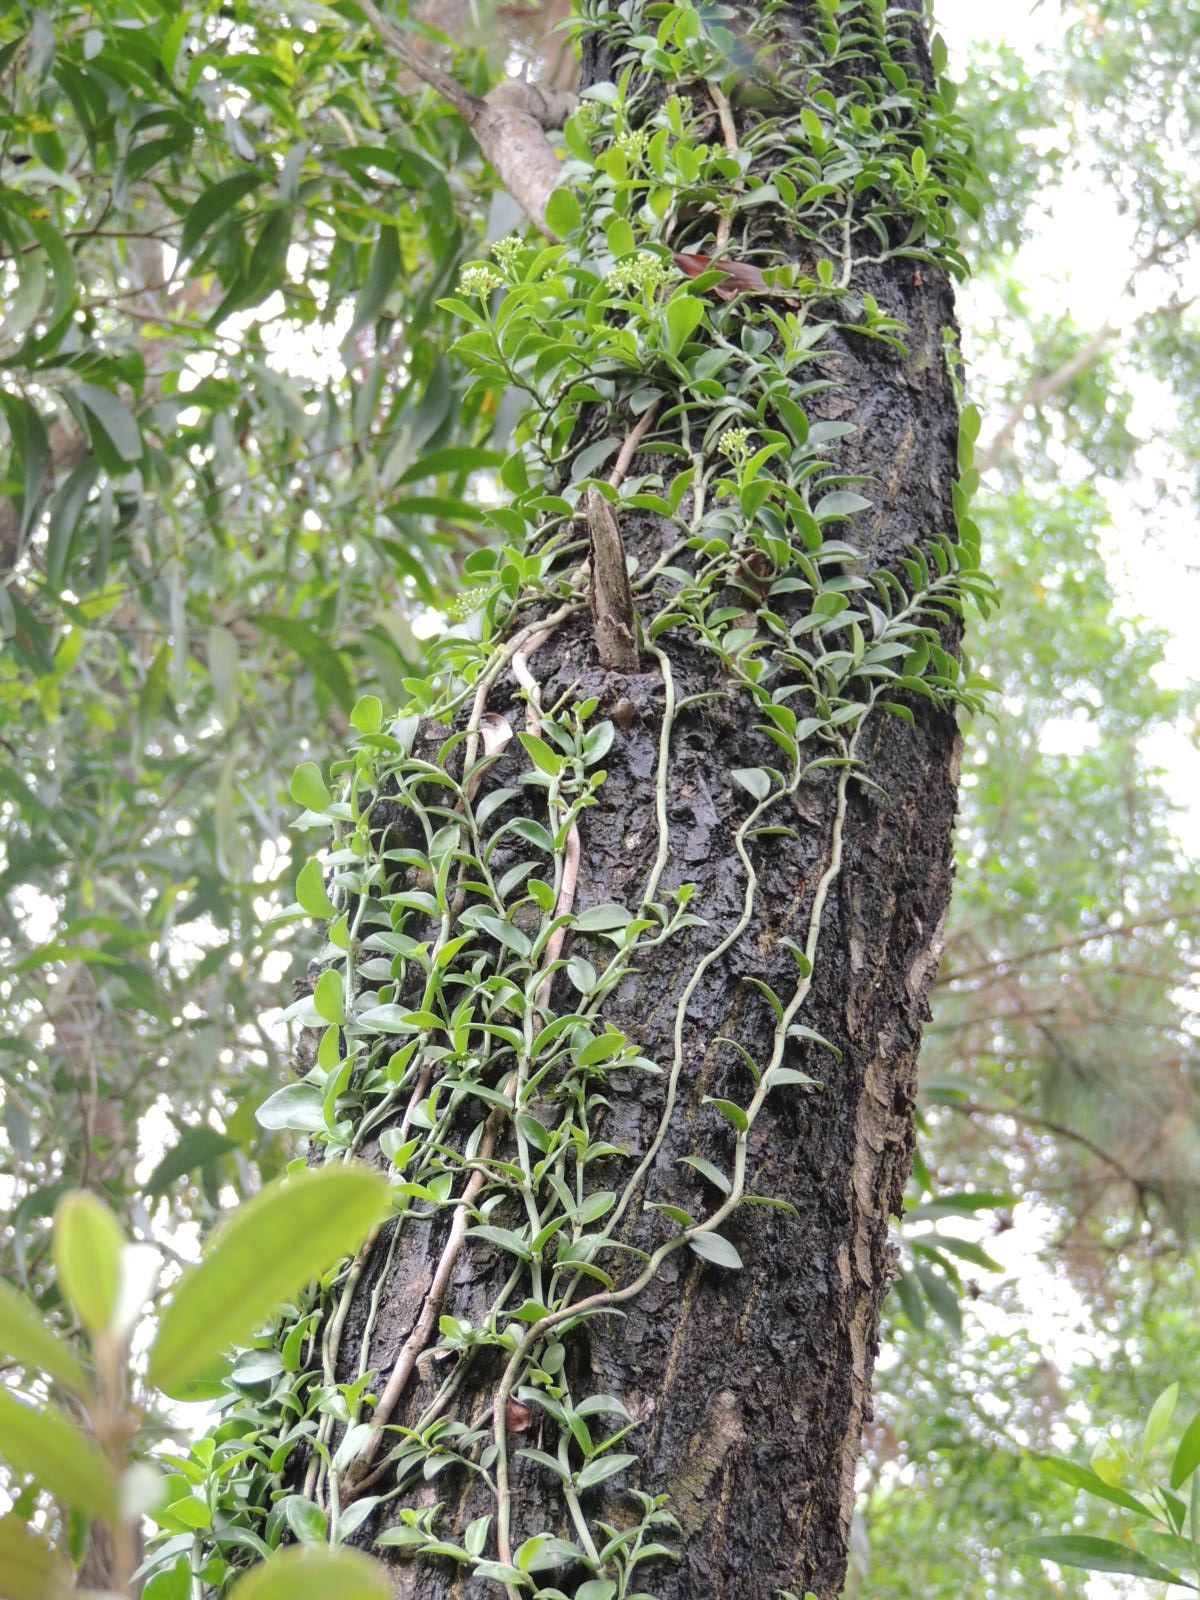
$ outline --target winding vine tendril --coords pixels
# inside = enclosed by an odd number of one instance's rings
[[[781,0],[754,11],[632,0],[611,9],[586,0],[578,29],[613,67],[567,126],[564,180],[547,213],[562,245],[507,239],[463,275],[458,359],[530,396],[501,479],[509,499],[491,514],[504,543],[467,561],[478,607],[439,642],[433,676],[386,730],[378,701],[359,703],[353,751],[334,773],[339,795],[301,820],[338,835],[315,880],[302,874],[301,910],[330,921],[319,981],[289,1014],[320,1037],[304,1079],[276,1096],[329,1161],[376,1149],[391,1168],[396,1207],[386,1244],[377,1238],[264,1339],[282,1369],[263,1399],[233,1385],[220,1429],[197,1450],[212,1490],[214,1529],[196,1537],[196,1580],[286,1536],[339,1544],[385,1507],[393,1519],[377,1542],[462,1564],[516,1596],[563,1597],[545,1573],[584,1572],[575,1600],[643,1600],[641,1568],[665,1557],[674,1520],[664,1497],[634,1492],[638,1511],[621,1530],[589,1518],[583,1495],[629,1470],[632,1419],[619,1396],[574,1396],[564,1367],[571,1330],[642,1293],[669,1257],[687,1248],[719,1267],[741,1264],[722,1227],[747,1196],[749,1139],[769,1094],[812,1092],[815,1079],[783,1061],[788,1038],[833,1049],[799,1021],[820,959],[822,912],[841,868],[844,822],[865,728],[880,714],[912,720],[914,703],[977,708],[983,687],[948,646],[966,602],[990,603],[968,507],[976,416],[964,411],[955,539],[932,531],[895,566],[870,572],[846,528],[865,527],[871,503],[837,462],[849,424],[809,420],[802,403],[834,388],[828,362],[836,340],[882,341],[904,359],[905,326],[862,286],[885,263],[961,271],[953,214],[969,200],[970,152],[943,85],[926,81],[913,53],[910,16],[877,0],[820,0],[804,27]],[[731,1171],[696,1162],[721,1198],[703,1217],[662,1206],[676,1231],[621,1276],[611,1252],[676,1115],[688,1006],[709,969],[740,941],[756,913],[755,838],[816,773],[828,774],[837,796],[789,996],[771,995],[776,1024],[746,1103],[718,1102],[732,1135]],[[580,830],[605,780],[602,762],[616,735],[591,698],[543,706],[537,652],[587,611],[581,508],[594,485],[619,515],[655,518],[664,547],[631,574],[645,655],[662,682],[655,792],[656,843],[637,903],[574,909]],[[671,653],[681,641],[712,665],[723,696],[748,708],[778,761],[733,774],[754,802],[732,839],[744,886],[741,914],[697,962],[679,993],[669,1062],[648,1061],[605,1013],[620,980],[700,920],[689,885],[660,895],[670,844],[668,801],[673,732],[695,697],[679,697]],[[405,1229],[440,1226],[441,1247],[417,1322],[387,1373],[368,1367],[381,1290]],[[555,1451],[526,1450],[556,1486],[573,1538],[539,1531],[513,1546],[509,1422],[513,1407],[540,1409]],[[660,1121],[644,1149],[627,1156],[597,1131],[604,1083],[641,1071],[662,1074]],[[476,1327],[441,1309],[460,1252],[495,1250],[511,1267]],[[450,1469],[485,1483],[494,1509],[462,1529],[403,1501],[414,1485]],[[527,704],[520,783],[498,788],[482,779],[515,756],[488,703],[503,680]],[[456,1417],[455,1402],[481,1358],[499,1370],[488,1414]],[[445,1373],[422,1413],[401,1427],[396,1411],[416,1371]],[[342,1346],[368,1267],[377,1273],[353,1353]],[[620,1191],[595,1186],[590,1172],[626,1159]]]

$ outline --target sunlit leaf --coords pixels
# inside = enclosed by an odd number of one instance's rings
[[[234,1343],[247,1341],[269,1314],[340,1257],[352,1253],[389,1208],[387,1183],[360,1167],[335,1164],[278,1181],[238,1209],[211,1240],[200,1265],[186,1270],[162,1315],[150,1355],[149,1375],[153,1383],[168,1386],[202,1374],[209,1363]]]
[[[90,1333],[102,1334],[112,1326],[119,1300],[121,1284],[121,1258],[126,1241],[121,1226],[107,1205],[88,1191],[73,1191],[62,1198],[54,1215],[53,1256],[61,1289]]]
[[[116,1479],[100,1447],[66,1419],[58,1409],[44,1404],[36,1407],[19,1400],[10,1392],[0,1387],[0,1453],[18,1472],[31,1474],[42,1487],[82,1511],[112,1521],[117,1517],[118,1499]]]

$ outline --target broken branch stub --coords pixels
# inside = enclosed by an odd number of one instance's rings
[[[591,551],[588,603],[592,614],[597,647],[601,665],[631,674],[639,670],[639,656],[636,638],[636,620],[628,574],[625,549],[616,516],[597,488],[593,486],[587,492],[586,511]]]

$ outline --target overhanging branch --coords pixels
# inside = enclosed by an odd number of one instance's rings
[[[546,88],[517,79],[506,80],[481,99],[462,88],[444,72],[414,51],[401,30],[386,18],[372,0],[359,0],[359,8],[384,44],[408,70],[442,96],[461,115],[504,186],[542,234],[556,238],[546,224],[546,206],[552,192],[560,185],[561,162],[545,133],[561,127],[579,102],[572,91]]]

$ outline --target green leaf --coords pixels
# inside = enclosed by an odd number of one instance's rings
[[[364,286],[358,297],[353,324],[348,337],[352,338],[362,329],[377,318],[393,288],[401,268],[401,255],[398,230],[393,226],[383,225],[380,230]]]
[[[266,615],[255,619],[259,630],[278,638],[298,659],[310,673],[322,693],[326,692],[342,707],[348,710],[356,699],[354,686],[344,663],[327,638],[310,626],[292,618]]]
[[[1200,1413],[1199,1411],[1188,1425],[1179,1444],[1171,1469],[1170,1484],[1172,1489],[1177,1489],[1187,1480],[1200,1464]]]
[[[683,293],[676,293],[667,302],[665,312],[669,353],[676,357],[680,355],[687,341],[703,319],[705,312],[704,304],[698,297]]]
[[[771,1089],[787,1086],[816,1087],[822,1087],[820,1080],[816,1080],[802,1070],[781,1065],[772,1069],[769,1075],[769,1082]]]
[[[832,1053],[836,1059],[840,1062],[842,1058],[842,1052],[820,1033],[804,1025],[794,1023],[787,1029],[787,1036],[816,1044]]]
[[[514,1231],[490,1225],[478,1225],[467,1229],[468,1236],[475,1237],[523,1260],[527,1261],[531,1260],[531,1251],[528,1243]]]
[[[905,1220],[934,1220],[949,1215],[971,1214],[982,1209],[998,1209],[1013,1205],[1016,1197],[1010,1193],[988,1192],[959,1192],[939,1195],[931,1201],[904,1210]]]
[[[492,1519],[490,1513],[476,1518],[467,1526],[464,1535],[464,1547],[473,1559],[481,1556],[485,1547]]]
[[[735,781],[744,788],[758,801],[764,801],[772,790],[772,780],[768,770],[761,768],[748,768],[746,769],[733,769],[730,774]]]
[[[604,1190],[593,1192],[586,1196],[576,1212],[576,1221],[582,1226],[587,1226],[602,1219],[612,1207],[616,1199],[615,1191]]]
[[[457,475],[479,470],[498,468],[504,459],[500,452],[472,446],[454,446],[430,452],[424,455],[404,472],[398,481],[401,486],[428,477],[450,473]]]
[[[1133,1495],[1116,1485],[1107,1483],[1093,1471],[1062,1458],[1042,1456],[1035,1456],[1038,1466],[1050,1476],[1102,1499],[1121,1506],[1143,1517],[1153,1516],[1153,1512]]]
[[[531,953],[532,945],[528,936],[518,927],[495,914],[480,912],[477,916],[477,926],[522,958],[527,958]]]
[[[0,390],[0,404],[8,420],[14,453],[20,465],[21,497],[21,512],[18,525],[19,535],[23,540],[31,525],[40,500],[41,491],[51,465],[49,439],[43,422],[34,406],[24,398]]]
[[[33,1476],[42,1488],[82,1511],[113,1523],[118,1515],[117,1483],[111,1468],[99,1446],[67,1420],[58,1409],[46,1403],[35,1407],[24,1404],[8,1390],[0,1387],[0,1452],[18,1472]]]
[[[613,903],[605,903],[587,909],[576,917],[575,926],[578,931],[586,933],[607,932],[625,928],[632,919],[632,914],[626,907]]]
[[[1166,1432],[1170,1424],[1177,1403],[1179,1392],[1179,1385],[1176,1381],[1160,1394],[1152,1406],[1144,1428],[1141,1450],[1141,1458],[1144,1463]]]
[[[1128,1546],[1109,1540],[1087,1535],[1064,1535],[1029,1538],[1019,1541],[1008,1548],[1073,1568],[1149,1578],[1157,1581],[1178,1584],[1194,1589],[1196,1585]]]
[[[211,626],[206,634],[206,652],[215,701],[226,726],[231,723],[236,712],[239,662],[239,652],[237,640],[230,630],[222,626]]]
[[[344,984],[342,976],[335,968],[328,968],[319,978],[313,994],[313,1001],[322,1018],[329,1022],[339,1024],[345,1022],[344,999]]]
[[[375,694],[366,694],[357,700],[350,714],[351,723],[360,733],[371,734],[378,733],[382,725],[383,709],[381,700]]]
[[[74,385],[72,392],[89,415],[99,427],[121,460],[130,463],[140,461],[144,450],[140,428],[136,420],[121,400],[112,392],[96,385],[80,382]]]
[[[149,1380],[161,1386],[176,1385],[200,1374],[231,1345],[247,1341],[272,1312],[343,1256],[353,1254],[372,1227],[391,1209],[387,1182],[359,1166],[338,1164],[280,1179],[237,1210],[212,1239],[200,1264],[184,1273],[164,1313],[149,1358]]]
[[[126,1241],[119,1222],[107,1205],[88,1191],[74,1190],[63,1196],[55,1211],[52,1244],[52,1253],[61,1292],[71,1303],[89,1333],[99,1335],[112,1329],[117,1311],[121,1284],[121,1257]]]
[[[91,1389],[90,1381],[69,1345],[47,1325],[31,1302],[12,1286],[0,1280],[0,1353],[28,1370],[39,1370],[78,1396],[87,1396]]]
[[[273,1555],[270,1560],[256,1567],[233,1588],[233,1600],[392,1600],[393,1590],[383,1568],[368,1557],[351,1550],[317,1550],[298,1547]]]
[[[942,1252],[959,1258],[988,1271],[999,1272],[1003,1270],[1002,1266],[980,1246],[974,1242],[939,1233],[920,1236]]]
[[[721,1234],[703,1231],[689,1236],[688,1242],[693,1251],[703,1259],[722,1267],[736,1270],[742,1268],[743,1263],[739,1253],[733,1244]]]
[[[73,546],[74,537],[79,527],[90,492],[100,472],[99,463],[93,459],[85,462],[75,470],[57,490],[50,505],[47,528],[46,562],[45,581],[50,590],[56,590],[62,583]]]
[[[703,1096],[703,1103],[715,1106],[741,1134],[747,1131],[749,1123],[745,1110],[739,1105],[728,1100],[709,1096]]]
[[[557,776],[565,767],[565,760],[538,736],[522,731],[518,736],[521,743],[537,768],[551,776]]]
[[[283,1511],[288,1525],[299,1543],[306,1546],[321,1546],[328,1543],[328,1518],[321,1508],[301,1494],[291,1494],[283,1502]]]
[[[610,1029],[587,1042],[576,1054],[576,1062],[582,1066],[591,1066],[611,1059],[622,1051],[627,1043],[626,1036],[618,1031]]]
[[[563,240],[582,225],[582,211],[578,200],[571,189],[564,187],[559,187],[552,192],[546,204],[545,219],[548,231],[559,240]]]
[[[5,1600],[59,1600],[75,1591],[74,1574],[69,1563],[56,1554],[37,1532],[28,1526],[19,1515],[13,1513],[0,1518],[0,1595]]]
[[[936,1315],[959,1337],[962,1332],[962,1316],[957,1294],[953,1286],[940,1274],[923,1265],[918,1265],[914,1270],[914,1275]]]
[[[265,174],[255,171],[245,171],[234,175],[212,186],[193,204],[184,221],[180,239],[180,257],[192,256],[212,224],[232,216],[237,201],[263,183]]]
[[[617,1588],[615,1583],[608,1579],[590,1579],[575,1591],[575,1600],[614,1600],[617,1595]]]
[[[239,304],[250,305],[260,303],[286,274],[288,253],[292,234],[292,215],[290,207],[280,206],[272,210],[266,218],[253,248],[245,276],[240,285]]]
[[[304,761],[294,770],[289,786],[289,793],[296,803],[316,812],[323,812],[333,801],[318,765],[311,761]]]
[[[526,1575],[517,1568],[507,1564],[488,1560],[476,1562],[473,1570],[475,1577],[491,1581],[522,1586],[527,1583]],[[382,1543],[382,1539],[376,1542]]]
[[[835,491],[823,497],[814,508],[814,515],[819,523],[831,520],[840,520],[870,508],[871,502],[859,494],[848,491]]]
[[[723,1194],[728,1196],[731,1192],[732,1186],[727,1176],[711,1162],[701,1156],[687,1156],[680,1158],[682,1163],[690,1166]]]
[[[316,859],[310,859],[301,870],[296,881],[296,898],[301,907],[308,915],[319,918],[330,918],[338,914],[326,890],[321,864]]]
[[[585,1464],[576,1476],[576,1485],[581,1492],[609,1479],[626,1470],[637,1462],[637,1456],[625,1452],[601,1456]]]

